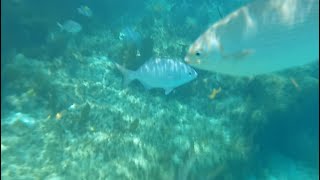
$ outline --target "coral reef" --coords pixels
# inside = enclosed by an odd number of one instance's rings
[[[205,84],[213,84],[212,77],[205,81],[200,79],[193,83],[177,89],[170,98],[165,98],[159,90],[146,91],[140,86],[135,85],[125,88],[121,86],[121,77],[108,57],[102,56],[81,57],[82,61],[78,66],[78,75],[76,79],[68,75],[68,62],[56,60],[55,63],[30,59],[19,53],[3,74],[9,78],[13,78],[6,88],[18,90],[9,94],[3,111],[21,113],[20,117],[14,116],[2,116],[8,118],[2,120],[2,157],[2,176],[16,178],[23,177],[55,178],[114,179],[151,179],[174,179],[178,177],[185,179],[192,179],[202,174],[204,178],[223,177],[239,162],[250,162],[260,145],[256,141],[257,132],[263,128],[266,122],[273,122],[265,118],[276,110],[288,109],[288,104],[293,104],[294,100],[287,100],[287,95],[283,95],[288,89],[295,90],[289,80],[285,81],[283,76],[269,76],[271,83],[265,79],[251,81],[242,79],[236,81],[229,77],[219,77],[220,80],[224,80],[226,88],[221,92],[221,96],[214,101],[206,96],[210,92],[212,85],[205,88]],[[35,161],[27,160],[28,156],[24,157],[29,164],[20,164],[19,151],[29,140],[38,142],[27,149],[29,157],[33,154],[40,154]],[[196,89],[191,91],[194,95],[187,98],[178,95],[184,90],[193,86],[201,88],[204,93],[196,93]],[[245,84],[258,83],[264,90],[248,93]],[[283,103],[277,107],[268,107],[268,100],[271,96],[276,101]],[[32,133],[28,131],[27,121],[19,120],[24,116],[32,119]],[[302,94],[298,93],[290,93],[290,99],[297,99]],[[243,87],[238,98],[230,95],[238,91],[241,86]],[[38,111],[31,111],[25,104],[32,105]],[[200,78],[206,79],[210,76],[204,75]],[[234,178],[236,174],[229,174],[230,178]],[[34,71],[30,71],[29,65],[33,67]],[[310,90],[305,89],[306,93],[310,94]],[[9,149],[17,149],[17,151],[9,151]],[[17,76],[8,76],[13,73]],[[38,79],[40,75],[44,80]],[[316,88],[312,85],[310,89]],[[19,88],[15,87],[19,83]],[[268,98],[264,100],[258,98]]]

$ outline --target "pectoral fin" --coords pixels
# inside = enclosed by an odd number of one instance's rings
[[[149,90],[153,88],[149,85],[145,83],[140,81],[142,85],[143,85],[146,90]]]
[[[236,52],[230,53],[222,53],[222,55],[223,59],[229,60],[227,59],[233,59],[240,60],[245,58],[254,53],[254,50],[252,49],[244,49]]]
[[[174,89],[172,88],[166,88],[165,91],[165,95],[167,95]]]

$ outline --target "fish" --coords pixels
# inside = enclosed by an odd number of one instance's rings
[[[139,47],[140,45],[141,47],[141,39],[142,41],[141,35],[140,33],[132,29],[134,28],[128,26],[124,28],[123,28],[119,34],[119,39],[123,41],[127,41],[126,42],[134,44]]]
[[[165,90],[165,95],[167,95],[175,88],[189,82],[197,77],[197,72],[192,68],[181,60],[176,59],[160,58],[152,58],[146,62],[135,71],[129,70],[116,63],[115,63],[118,70],[123,74],[124,78],[124,83],[125,85],[129,84],[132,80],[137,80],[141,82],[144,87],[148,90],[154,88],[161,88]]]
[[[257,0],[243,6],[224,17],[212,25],[191,44],[184,58],[185,62],[196,68],[208,71],[242,77],[250,77],[258,75],[271,73],[307,64],[319,60],[319,0]]]
[[[78,23],[72,20],[68,20],[66,21],[62,24],[61,25],[58,21],[57,24],[60,28],[61,31],[64,31],[75,34],[76,33],[80,32],[82,30],[82,26]]]
[[[301,91],[301,90],[300,86],[294,78],[291,77],[289,78],[292,84],[295,88],[296,90]]]
[[[91,9],[87,6],[83,5],[82,5],[78,8],[77,9],[78,13],[84,16],[88,17],[92,17],[93,13]]]
[[[127,26],[120,31],[119,35],[119,39],[124,42],[128,45],[133,46],[136,48],[137,48],[137,55],[140,54],[140,50],[142,47],[142,37],[140,33],[132,29],[134,28]]]
[[[222,89],[221,88],[220,86],[218,89],[214,88],[208,97],[211,99],[215,99],[216,95],[220,93]]]

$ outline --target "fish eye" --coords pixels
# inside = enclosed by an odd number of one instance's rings
[[[200,56],[202,54],[198,51],[194,54],[196,54],[196,56]]]
[[[191,76],[193,74],[190,72],[187,73]]]

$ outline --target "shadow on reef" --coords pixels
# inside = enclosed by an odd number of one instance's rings
[[[121,64],[128,69],[132,70],[136,70],[137,69],[152,57],[153,53],[153,40],[150,38],[144,38],[142,41],[142,45],[140,50],[137,46],[131,44],[125,43],[118,49],[119,53],[115,53],[111,54],[110,55],[111,58],[116,60],[118,62],[117,63]],[[136,54],[139,53],[139,55]]]
[[[284,73],[285,76],[274,75],[257,77],[248,84],[248,98],[253,113],[255,109],[260,109],[264,117],[260,122],[256,118],[251,119],[250,127],[257,130],[254,134],[254,143],[257,144],[260,150],[257,152],[257,156],[262,155],[267,152],[279,152],[296,160],[299,160],[305,162],[311,167],[319,168],[319,153],[319,139],[318,135],[319,131],[319,82],[317,78],[303,74],[298,73],[300,69],[298,67],[295,74],[294,72]],[[314,67],[309,71],[306,65],[304,73],[312,74]]]

